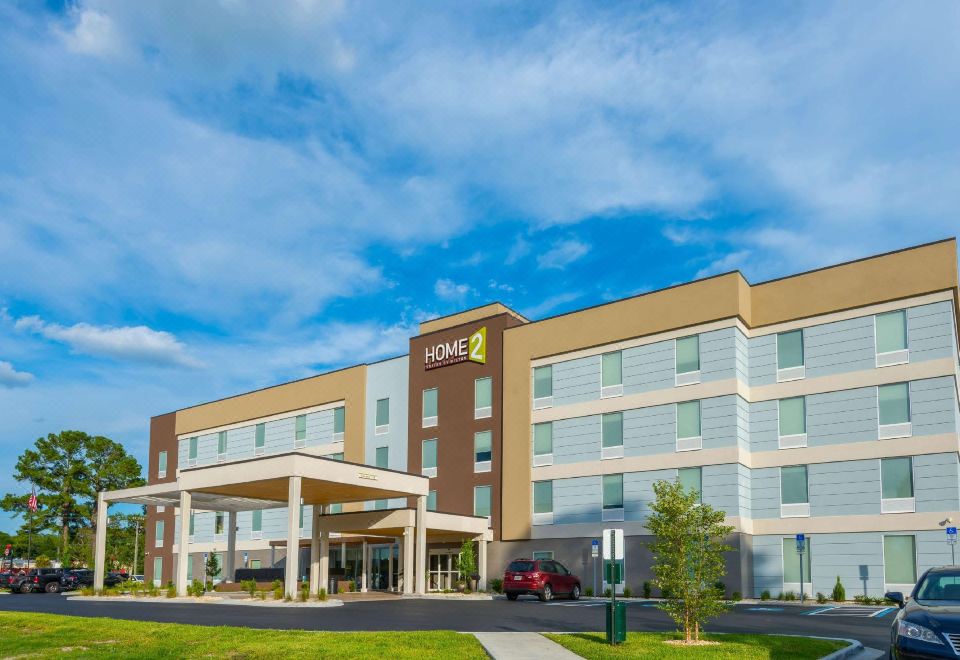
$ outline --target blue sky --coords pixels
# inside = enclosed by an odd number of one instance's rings
[[[960,5],[952,1],[917,3],[563,3],[221,2],[96,0],[42,3],[26,0],[0,3],[0,448],[10,459],[43,433],[74,427],[120,440],[145,463],[150,415],[349,364],[402,353],[419,320],[495,300],[537,318],[739,267],[752,282],[953,235],[960,225]],[[28,489],[0,474],[2,492]]]

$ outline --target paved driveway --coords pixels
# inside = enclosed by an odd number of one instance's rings
[[[604,609],[599,601],[555,601],[543,604],[534,599],[479,601],[457,601],[428,599],[395,599],[347,603],[337,608],[279,608],[230,605],[129,601],[107,602],[73,601],[61,595],[34,594],[0,596],[0,610],[38,612],[205,625],[231,625],[258,628],[324,630],[407,630],[446,629],[467,632],[523,631],[602,631],[604,626]],[[814,635],[857,639],[866,646],[886,650],[888,646],[888,633],[893,617],[892,610],[879,617],[813,615],[820,607],[764,605],[738,605],[706,627],[710,632],[746,632]],[[627,606],[628,628],[635,631],[666,631],[674,629],[672,621],[649,603],[634,601]]]

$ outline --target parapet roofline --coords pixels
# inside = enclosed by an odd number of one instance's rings
[[[423,335],[450,328],[502,314],[509,314],[523,323],[528,323],[529,320],[499,301],[496,301],[425,321],[420,323],[420,335]]]

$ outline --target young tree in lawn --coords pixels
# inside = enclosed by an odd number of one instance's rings
[[[472,540],[468,539],[463,541],[460,551],[458,561],[458,568],[461,580],[469,586],[471,578],[477,573],[477,567]]]
[[[722,613],[726,607],[715,585],[725,574],[724,553],[735,549],[722,541],[734,530],[732,526],[724,524],[725,514],[701,502],[697,491],[687,491],[681,483],[672,481],[658,481],[653,486],[656,499],[651,505],[651,512],[646,525],[656,539],[649,545],[654,557],[655,584],[666,596],[659,606],[670,615],[684,634],[686,643],[699,641],[702,625],[709,619]]]
[[[205,568],[207,579],[211,580],[219,576],[221,568],[218,555],[215,551],[209,553],[206,563]]]

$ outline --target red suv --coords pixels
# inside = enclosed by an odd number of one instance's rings
[[[504,574],[503,583],[503,590],[509,600],[516,600],[519,595],[524,594],[537,595],[541,601],[548,601],[558,594],[567,594],[571,600],[578,600],[581,593],[580,579],[555,560],[516,559],[510,563]]]

